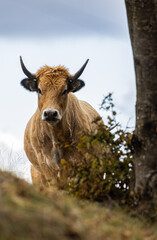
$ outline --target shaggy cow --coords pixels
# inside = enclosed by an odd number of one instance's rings
[[[33,182],[35,183],[37,179],[41,178],[43,183],[50,179],[56,179],[59,166],[62,158],[66,160],[71,159],[76,160],[76,150],[73,148],[65,148],[65,143],[71,144],[74,142],[78,142],[79,136],[78,132],[85,133],[87,130],[92,132],[95,127],[93,120],[99,116],[95,109],[85,101],[78,100],[72,92],[75,92],[79,90],[85,85],[83,81],[79,79],[87,64],[88,60],[85,63],[77,73],[71,76],[66,68],[59,66],[54,68],[46,66],[43,67],[34,74],[30,73],[26,68],[21,57],[20,56],[21,67],[27,78],[21,81],[22,86],[28,90],[38,92],[38,106],[36,111],[29,121],[26,128],[24,139],[24,148],[28,158],[32,164],[31,173]]]

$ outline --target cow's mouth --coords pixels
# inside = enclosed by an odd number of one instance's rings
[[[56,119],[52,119],[42,120],[50,123],[56,123],[60,121],[60,119],[58,119],[54,118]]]

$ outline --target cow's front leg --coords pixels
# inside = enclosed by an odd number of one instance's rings
[[[42,188],[46,186],[46,180],[44,176],[39,169],[38,170],[35,166],[31,165],[31,173],[32,181],[33,185],[38,186],[36,187]]]
[[[38,154],[38,162],[41,172],[44,176],[46,180],[48,185],[55,185],[57,182],[58,167],[57,164],[53,164],[49,165],[49,159],[41,152],[39,153]]]

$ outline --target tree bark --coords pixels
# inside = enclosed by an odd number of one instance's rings
[[[134,145],[135,151],[134,156],[135,178],[135,192],[140,194],[141,197],[152,197],[157,196],[157,0],[125,0],[126,7],[127,13],[129,30],[133,52],[135,69],[136,77],[137,99],[136,104],[136,124],[134,140]]]

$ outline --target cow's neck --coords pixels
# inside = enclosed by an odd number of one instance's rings
[[[72,134],[70,129],[68,125],[65,121],[67,120],[63,117],[63,119],[51,129],[52,131],[53,137],[55,138],[55,142],[62,145],[65,144],[63,145],[71,144],[72,140]]]

